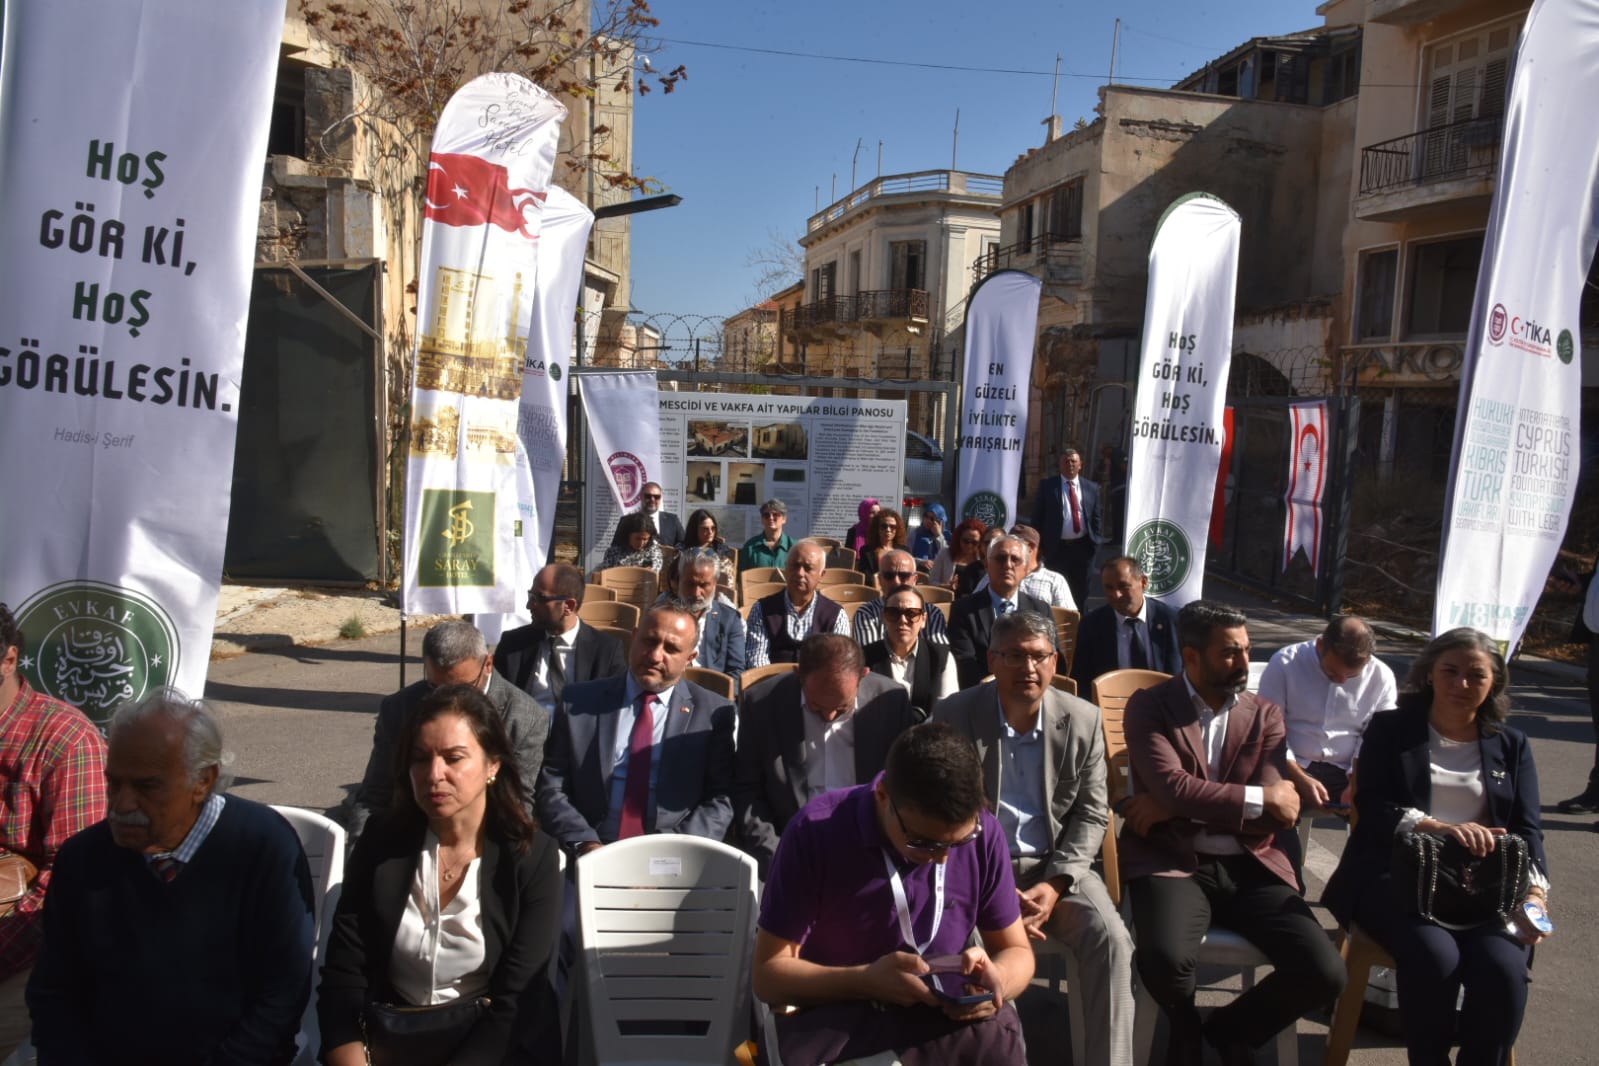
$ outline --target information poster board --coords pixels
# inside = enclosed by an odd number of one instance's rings
[[[657,393],[660,409],[663,507],[686,522],[690,513],[703,508],[714,514],[725,540],[736,546],[760,532],[759,504],[770,498],[782,499],[788,506],[787,532],[796,539],[812,534],[842,538],[858,519],[858,503],[871,496],[896,509],[902,497],[906,407],[904,400],[846,399],[700,393],[662,390]],[[590,440],[586,448],[583,564],[590,573],[601,563],[620,516]]]

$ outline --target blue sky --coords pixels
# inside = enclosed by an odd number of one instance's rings
[[[658,70],[686,64],[690,76],[670,96],[655,92],[636,101],[635,171],[656,177],[685,200],[676,208],[636,216],[633,225],[633,306],[649,314],[725,315],[741,309],[756,292],[749,253],[769,243],[770,231],[797,238],[820,197],[823,207],[850,189],[851,159],[860,138],[856,186],[876,176],[879,139],[883,140],[883,174],[949,168],[956,108],[960,110],[958,164],[964,170],[1001,175],[1023,151],[1042,142],[1057,51],[1062,57],[1056,110],[1069,126],[1079,117],[1092,120],[1098,90],[1108,74],[1115,18],[1123,19],[1117,80],[1165,87],[1251,37],[1292,32],[1320,25],[1313,0],[1108,0],[1099,4],[1001,0],[801,0],[654,0],[661,44],[650,60]],[[986,73],[768,54],[742,48],[1039,73]]]

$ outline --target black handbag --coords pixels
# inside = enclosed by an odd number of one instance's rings
[[[368,1003],[362,1012],[361,1023],[369,1066],[446,1066],[477,1023],[488,1012],[490,1001],[486,996],[434,1005],[418,1006],[399,1004]]]
[[[1506,922],[1528,893],[1530,885],[1529,849],[1524,838],[1509,832],[1496,837],[1496,848],[1486,856],[1477,857],[1450,835],[1414,831],[1396,834],[1393,853],[1392,876],[1400,904],[1410,912],[1442,925],[1461,928]]]

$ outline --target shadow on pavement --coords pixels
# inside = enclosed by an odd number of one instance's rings
[[[244,706],[270,708],[375,714],[383,694],[376,695],[369,693],[283,688],[267,688],[251,685],[235,685],[211,680],[206,687],[206,699]]]

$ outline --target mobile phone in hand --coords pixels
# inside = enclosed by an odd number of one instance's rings
[[[991,1001],[994,995],[992,991],[967,982],[966,976],[958,973],[936,972],[923,975],[922,979],[936,996],[945,1002],[962,1006],[974,1005]]]

